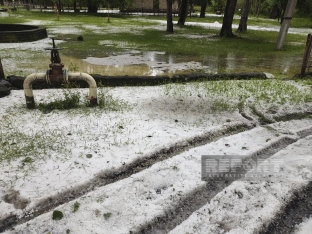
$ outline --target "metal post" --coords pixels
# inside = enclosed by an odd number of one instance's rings
[[[0,59],[0,79],[5,79],[3,68],[1,60],[1,57]]]
[[[302,78],[305,74],[305,73],[308,63],[310,56],[310,54],[312,46],[312,38],[311,34],[308,34],[307,39],[305,50],[304,56],[303,59],[302,67],[300,75]]]
[[[297,0],[288,0],[287,6],[285,11],[283,19],[279,33],[276,48],[277,50],[281,50],[284,44],[285,39],[288,31],[293,14],[297,3]]]

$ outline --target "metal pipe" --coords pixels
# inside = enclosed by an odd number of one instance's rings
[[[49,71],[48,69],[47,73],[34,73],[26,77],[24,81],[23,85],[26,101],[27,108],[32,109],[35,107],[34,97],[33,94],[32,87],[32,83],[41,80],[48,82],[48,77]],[[80,72],[72,73],[67,73],[65,70],[64,75],[64,82],[66,82],[69,80],[83,80],[87,82],[89,86],[89,90],[90,104],[93,106],[97,105],[97,86],[95,81],[92,76],[86,73],[78,73]]]
[[[23,84],[24,92],[25,95],[27,108],[32,109],[35,107],[34,97],[33,94],[32,87],[32,83],[38,80],[46,80],[46,73],[34,73],[26,77]]]
[[[1,59],[0,57],[0,79],[5,79],[5,77],[2,64]]]
[[[89,86],[89,90],[90,104],[93,106],[97,105],[97,85],[93,77],[86,73],[81,73],[77,72],[75,73],[69,73],[68,76],[68,80],[83,80],[87,82]],[[65,79],[66,81],[66,78]]]

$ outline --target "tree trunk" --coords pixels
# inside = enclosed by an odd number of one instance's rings
[[[205,18],[205,14],[207,6],[207,1],[202,1],[201,5],[200,18]]]
[[[182,0],[181,8],[180,12],[180,16],[178,22],[179,25],[184,25],[186,20],[188,11],[187,12],[188,4],[188,0]]]
[[[225,6],[225,11],[223,19],[223,22],[220,34],[221,37],[234,37],[234,35],[232,31],[232,24],[235,11],[235,7],[236,7],[237,0],[227,0],[226,7]]]
[[[98,7],[98,5],[93,5],[95,4],[90,2],[88,5],[88,12],[91,13],[97,13]]]
[[[194,12],[194,8],[193,4],[194,6],[193,0],[189,0],[189,15],[192,16],[192,13]]]
[[[256,13],[256,17],[258,18],[260,12],[261,4],[261,0],[257,0]]]
[[[283,47],[284,42],[286,38],[287,33],[290,26],[290,23],[292,18],[297,4],[297,0],[288,0],[284,15],[283,14],[283,19],[279,33],[276,48],[277,50],[281,50]]]
[[[74,12],[77,12],[77,4],[76,0],[74,0],[73,3]]]
[[[167,9],[166,13],[167,19],[167,29],[166,31],[171,33],[175,32],[173,30],[172,13],[172,0],[166,0],[167,4]]]
[[[240,21],[239,26],[237,31],[242,32],[246,31],[247,29],[247,25],[248,17],[251,6],[252,0],[245,0],[245,3],[243,7]]]
[[[159,13],[159,1],[157,0],[153,0],[153,10],[154,14],[157,13]]]
[[[282,10],[281,15],[281,22],[280,23],[282,24],[284,16],[288,2],[289,1],[283,0],[281,0],[281,10],[282,8],[281,12]]]
[[[60,13],[61,13],[61,1],[59,0],[56,2],[57,12]]]

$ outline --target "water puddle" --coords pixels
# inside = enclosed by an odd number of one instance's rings
[[[64,68],[70,71],[76,71],[85,72],[91,74],[98,74],[106,76],[147,76],[166,75],[171,76],[175,74],[180,74],[193,72],[210,73],[227,73],[250,72],[267,72],[275,74],[283,74],[291,77],[300,72],[302,60],[302,55],[282,57],[278,56],[274,57],[259,57],[255,58],[251,56],[247,57],[243,55],[234,53],[225,53],[212,56],[208,54],[204,56],[179,55],[175,55],[157,51],[142,52],[130,49],[128,53],[122,54],[118,54],[107,57],[88,57],[84,59],[80,59],[60,54]],[[30,55],[28,51],[20,50],[17,54],[17,50],[5,49],[0,53],[4,70],[7,76],[12,74],[26,76],[35,72],[44,72],[49,69],[50,59],[50,54],[43,49],[38,48]]]
[[[230,53],[224,54],[220,54],[216,56],[211,56],[207,55],[202,57],[196,56],[182,56],[172,55],[162,52],[137,52],[133,51],[132,53],[111,56],[102,58],[90,57],[83,59],[83,65],[89,73],[98,73],[104,75],[145,75],[150,76],[163,75],[167,75],[171,76],[175,74],[179,74],[191,72],[214,73],[256,72],[267,72],[276,74],[277,70],[281,74],[292,76],[300,72],[302,60],[301,56],[286,57],[282,58],[278,57],[267,57],[261,58],[245,57],[239,54]]]
[[[142,53],[134,51],[130,54],[126,54],[118,55],[107,57],[102,58],[90,57],[83,59],[84,62],[93,65],[102,66],[106,74],[109,75],[115,74],[116,72],[121,73],[132,70],[132,73],[137,70],[140,75],[157,76],[155,75],[165,74],[170,75],[170,74],[187,72],[192,71],[199,71],[197,70],[207,71],[209,70],[209,66],[204,65],[200,62],[192,61],[189,60],[182,62],[177,59],[173,56],[168,55],[163,52],[146,52]]]
[[[300,72],[303,54],[282,56],[281,55],[271,56],[255,57],[250,53],[246,55],[229,52],[221,52],[217,55],[209,55],[209,47],[206,54],[202,56],[184,55],[170,54],[159,51],[152,51],[146,52],[138,51],[137,45],[127,41],[119,42],[108,40],[100,40],[99,44],[123,49],[127,51],[123,54],[117,54],[107,57],[89,57],[82,59],[66,56],[60,51],[62,62],[69,71],[79,71],[94,74],[113,76],[145,76],[170,75],[193,72],[214,73],[259,72],[267,72],[275,74],[283,74],[291,77]],[[49,69],[50,57],[49,53],[43,49],[51,46],[51,40],[48,38],[37,42],[10,44],[0,45],[0,56],[6,75],[21,75],[26,76],[35,72],[44,72]],[[143,32],[132,27],[101,27],[97,25],[82,25],[82,27],[75,26],[70,22],[60,26],[49,27],[49,35],[57,35],[61,32],[65,34],[81,34],[86,29],[103,34],[107,33],[134,32],[138,34]],[[217,22],[211,23],[203,23],[189,22],[186,24],[210,28],[220,28],[221,24]],[[279,26],[259,27],[248,26],[250,30],[279,31]],[[308,33],[309,29],[290,29],[289,33],[303,34]],[[151,26],[158,30],[162,30],[166,22],[159,20],[150,20],[153,22],[159,22],[159,25]],[[34,20],[30,24],[46,25],[44,24],[52,25],[53,21],[45,21]],[[189,38],[196,39],[207,37],[207,35],[196,35],[185,35]],[[293,42],[292,45],[305,46],[301,43]],[[0,13],[0,18],[4,15]],[[63,41],[58,41],[58,45]]]

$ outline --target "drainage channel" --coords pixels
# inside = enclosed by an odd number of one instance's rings
[[[34,208],[35,212],[31,213],[24,213],[22,218],[16,215],[10,216],[0,221],[0,233],[17,225],[26,222],[31,219],[47,212],[58,206],[73,200],[84,195],[98,187],[104,186],[126,178],[147,168],[158,162],[165,160],[185,151],[192,148],[210,143],[224,137],[236,134],[252,128],[247,123],[240,123],[235,125],[229,125],[218,130],[208,132],[200,136],[194,137],[185,141],[176,143],[167,148],[159,150],[144,158],[136,161],[118,170],[110,171],[99,175],[89,182],[88,183],[70,190],[60,193],[56,196],[47,198],[42,201]]]

